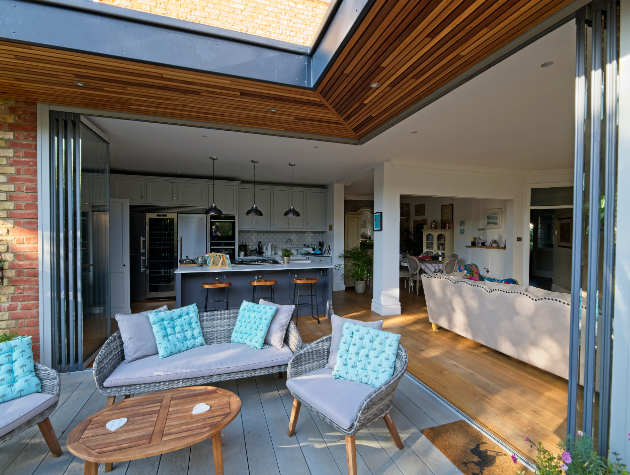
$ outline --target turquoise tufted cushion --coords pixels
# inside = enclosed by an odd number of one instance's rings
[[[272,305],[261,305],[245,301],[241,305],[237,319],[231,338],[231,343],[243,343],[255,349],[263,349],[265,336],[276,311],[277,307]]]
[[[159,358],[165,358],[172,355],[186,351],[193,348],[205,345],[205,343],[200,325],[196,304],[174,310],[149,314],[149,318],[156,341],[158,349]]]
[[[19,337],[4,343],[0,343],[0,403],[1,403],[37,392],[41,392],[41,383],[35,374],[32,347],[32,340],[30,336],[27,337]]]
[[[377,388],[391,378],[394,372],[399,341],[401,336],[396,334],[367,327],[350,322],[345,322],[343,328],[341,341],[338,349],[336,362],[333,371],[333,377],[363,383]]]

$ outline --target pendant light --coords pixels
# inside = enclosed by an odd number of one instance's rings
[[[213,167],[213,175],[212,198],[212,204],[210,208],[206,209],[205,214],[211,216],[222,215],[223,213],[216,205],[214,201],[215,183],[215,161],[219,159],[216,157],[209,157],[212,161]]]
[[[292,171],[291,192],[291,196],[290,207],[284,214],[285,217],[299,217],[300,213],[296,210],[294,209],[293,202],[293,171],[296,164],[294,163],[289,163],[289,167],[290,166]]]
[[[257,162],[258,164],[258,160],[251,160],[251,161],[254,165],[254,193],[253,200],[254,202],[252,208],[247,211],[246,214],[248,216],[255,216],[262,217],[263,213],[256,207],[255,200],[256,196],[255,194],[256,190],[256,186],[255,167]]]

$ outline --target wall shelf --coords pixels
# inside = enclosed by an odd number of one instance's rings
[[[481,249],[500,250],[506,250],[506,247],[500,247],[482,246],[465,246],[466,248],[477,249]]]

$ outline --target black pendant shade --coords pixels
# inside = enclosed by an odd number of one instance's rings
[[[256,207],[255,200],[256,185],[255,170],[256,163],[258,163],[258,160],[251,160],[251,161],[254,165],[254,194],[253,199],[254,197],[254,202],[252,208],[249,209],[246,213],[247,216],[253,216],[262,217],[263,213]]]
[[[210,158],[213,162],[213,197],[212,204],[210,208],[206,209],[205,214],[208,215],[213,216],[222,215],[223,213],[216,205],[214,201],[215,179],[214,164],[217,159],[219,158],[215,157],[210,157]]]
[[[290,168],[291,166],[292,172],[291,194],[291,203],[290,207],[284,214],[285,217],[299,217],[300,213],[296,210],[295,209],[293,205],[293,168],[295,167],[295,163],[289,163]]]

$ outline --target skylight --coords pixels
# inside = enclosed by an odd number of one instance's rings
[[[138,11],[230,30],[304,46],[311,46],[316,39],[321,26],[326,18],[326,13],[333,0],[96,0],[97,2]]]

